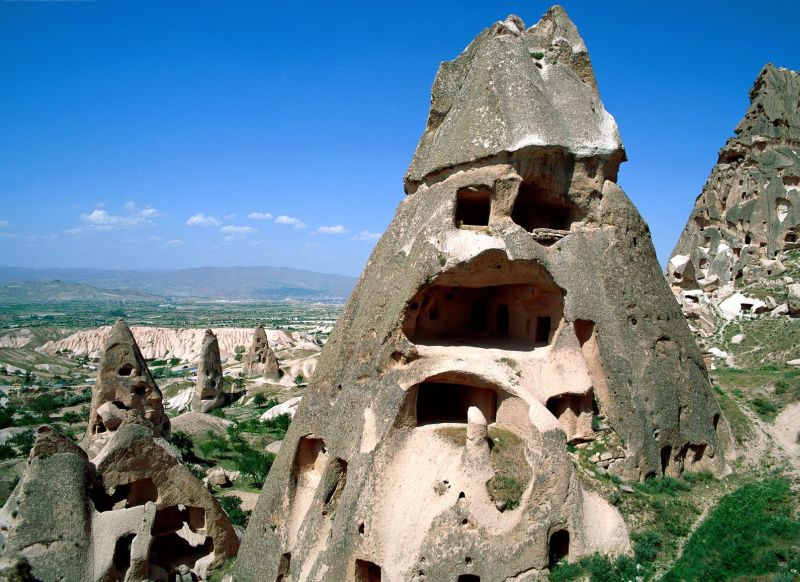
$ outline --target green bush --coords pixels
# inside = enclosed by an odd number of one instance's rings
[[[691,485],[689,483],[667,476],[660,478],[651,478],[647,479],[642,483],[635,484],[636,488],[645,493],[656,494],[664,494],[674,496],[680,491],[687,491],[691,489]]]
[[[658,532],[652,531],[647,531],[643,532],[636,532],[630,535],[634,543],[633,548],[637,560],[644,562],[650,562],[654,561],[662,547],[662,537]]]
[[[757,414],[764,420],[771,421],[777,414],[779,410],[778,406],[771,401],[763,397],[756,397],[749,402]]]
[[[264,453],[250,449],[241,454],[238,464],[239,469],[242,473],[251,477],[255,486],[260,487],[264,482],[275,459],[275,455],[271,453]]]
[[[188,433],[181,431],[175,431],[171,436],[171,442],[180,452],[184,459],[189,459],[194,457],[194,443],[192,438]]]
[[[247,526],[251,512],[242,510],[241,508],[242,500],[241,498],[233,495],[226,495],[218,498],[220,504],[227,514],[231,523],[238,526],[245,527]]]

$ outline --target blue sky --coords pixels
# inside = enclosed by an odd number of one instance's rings
[[[402,179],[426,120],[430,89],[439,61],[453,59],[481,29],[513,12],[531,26],[550,4],[502,1],[306,3],[223,1],[0,1],[0,265],[41,267],[172,268],[212,265],[275,265],[357,276],[403,195]],[[748,105],[747,92],[765,62],[800,70],[797,30],[800,3],[787,1],[563,2],[588,45],[605,107],[616,117],[630,160],[621,167],[619,181],[650,225],[660,260],[664,263],[721,148]]]

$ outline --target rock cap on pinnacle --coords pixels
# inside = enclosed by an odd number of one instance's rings
[[[523,20],[514,14],[484,30],[457,58],[441,64],[432,89],[431,104],[427,125],[405,177],[406,192],[413,193],[423,181],[436,181],[434,174],[507,152],[511,153],[527,148],[560,148],[579,157],[616,155],[623,162],[625,155],[615,120],[604,108],[599,96],[587,49],[575,26],[561,6],[552,6],[536,25],[526,30]]]
[[[760,72],[749,95],[751,103],[747,112],[735,131],[740,140],[760,138],[777,139],[800,140],[800,73],[784,68],[775,67],[772,63],[767,63]]]

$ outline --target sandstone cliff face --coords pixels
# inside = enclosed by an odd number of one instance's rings
[[[726,432],[700,354],[658,266],[646,224],[614,180],[624,154],[614,122],[600,104],[586,48],[562,8],[554,7],[530,30],[515,16],[486,29],[455,61],[443,64],[435,81],[429,122],[406,177],[407,196],[374,252],[321,357],[319,365],[280,450],[246,532],[235,580],[455,580],[532,580],[561,558],[628,551],[627,530],[611,504],[581,486],[566,445],[595,438],[592,417],[601,413],[625,441],[625,451],[609,470],[629,479],[680,474],[685,468],[722,470]],[[510,477],[522,487],[518,499],[503,498],[501,483]]]
[[[192,409],[201,412],[207,412],[224,404],[224,392],[223,375],[218,340],[210,329],[205,332],[198,366],[196,384],[192,402]]]
[[[127,410],[138,410],[152,425],[156,435],[168,437],[170,428],[169,419],[164,411],[162,394],[151,374],[137,344],[124,320],[118,319],[106,338],[91,402],[90,415],[85,444],[91,458],[100,450],[113,431],[121,424]]]
[[[687,224],[673,252],[667,270],[667,277],[689,317],[699,319],[705,332],[713,331],[716,313],[708,305],[717,305],[732,295],[737,282],[748,283],[783,272],[782,258],[785,251],[800,248],[800,77],[799,73],[767,64],[760,73],[750,93],[751,104],[744,117],[735,129],[735,134],[720,151],[718,160],[696,202]]]

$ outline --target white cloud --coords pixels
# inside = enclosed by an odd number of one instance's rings
[[[67,235],[75,236],[80,235],[84,233],[84,229],[83,229],[79,227],[75,227],[77,228],[72,228],[64,230],[63,233]]]
[[[168,247],[174,248],[183,246],[185,243],[183,240],[175,239],[166,242],[165,245]]]
[[[342,225],[333,225],[331,226],[323,226],[318,228],[317,232],[321,234],[343,234],[347,232],[347,229]]]
[[[226,225],[221,228],[221,232],[226,234],[237,235],[244,235],[251,234],[257,231],[258,229],[250,226],[246,226]]]
[[[6,227],[10,225],[10,222],[7,220],[0,220],[0,227]]]
[[[187,220],[186,224],[189,226],[218,226],[221,224],[219,220],[211,216],[207,216],[201,213],[199,213],[192,216]]]
[[[271,213],[257,212],[252,212],[247,215],[248,218],[255,220],[270,220],[274,217]]]
[[[307,228],[307,225],[298,218],[285,215],[280,215],[275,218],[274,223],[279,224],[290,225],[297,229]]]
[[[153,219],[161,215],[155,208],[148,206],[140,208],[133,202],[126,202],[124,206],[126,213],[125,215],[114,215],[103,209],[97,208],[91,212],[81,214],[79,218],[91,228],[95,230],[111,230],[117,228],[131,228],[149,225],[154,225]]]
[[[352,237],[354,240],[369,241],[377,241],[381,237],[381,233],[378,233],[364,230],[360,232],[356,235]]]
[[[19,236],[15,234],[7,232],[0,232],[0,238],[16,238]]]

